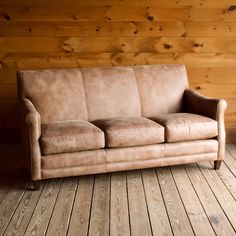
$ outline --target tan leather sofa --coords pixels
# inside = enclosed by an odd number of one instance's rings
[[[51,178],[101,173],[153,167],[191,163],[210,160],[215,161],[215,169],[219,169],[221,161],[224,157],[225,141],[224,113],[227,106],[226,101],[205,97],[194,91],[189,89],[186,71],[184,65],[146,65],[148,66],[99,68],[63,69],[18,71],[18,92],[23,112],[22,121],[23,144],[27,161],[31,176],[34,181]],[[39,188],[35,181],[35,188]]]

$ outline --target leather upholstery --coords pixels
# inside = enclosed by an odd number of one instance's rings
[[[160,143],[164,142],[164,127],[150,120],[145,118],[131,117],[119,117],[117,118],[113,118],[94,121],[93,123],[102,130],[104,131],[105,137],[106,147],[123,147],[136,146],[153,144]]]
[[[217,140],[212,139],[208,140],[202,140],[186,142],[174,143],[166,143],[150,145],[141,146],[137,147],[115,148],[111,148],[79,152],[56,154],[42,156],[42,169],[69,168],[79,166],[88,166],[105,165],[109,163],[114,163],[127,162],[147,160],[161,158],[184,156],[189,156],[197,154],[210,153],[216,153],[218,149],[218,144]]]
[[[18,74],[18,86],[19,96],[22,98],[28,98],[34,105],[41,117],[42,123],[49,123],[57,121],[72,120],[87,120],[87,115],[86,100],[83,85],[82,76],[80,70],[74,69],[67,70],[65,69],[54,69],[52,70],[42,70],[20,71]]]
[[[157,167],[166,166],[176,165],[192,163],[206,161],[211,161],[216,160],[217,156],[217,153],[205,153],[201,154],[197,154],[184,156],[171,157],[163,158],[159,158],[147,160],[125,162],[115,163],[111,163],[107,164],[107,167],[106,172],[110,172],[119,171],[129,170],[140,169]]]
[[[28,169],[32,179],[34,180],[39,179],[41,179],[41,152],[39,144],[39,139],[41,135],[41,118],[39,114],[30,100],[26,98],[22,98],[20,101],[21,105],[21,109],[22,135],[22,143],[24,146],[23,154],[25,155],[26,163]]]
[[[217,138],[219,143],[218,148],[218,160],[223,160],[225,155],[225,149],[226,135],[225,130],[224,117],[225,111],[227,107],[227,102],[223,99],[219,99],[209,98],[203,95],[202,95],[195,91],[189,89],[185,91],[184,98],[185,103],[184,104],[184,110],[187,112],[198,114],[209,117],[217,121],[218,123],[218,134]]]
[[[167,165],[176,164],[191,163],[193,158],[195,160],[200,158],[200,161],[209,160],[213,160],[217,157],[218,144],[217,140],[209,139],[211,140],[202,140],[177,143],[165,143],[152,145],[148,145],[136,147],[118,148],[111,148],[79,152],[48,155],[42,157],[42,171],[43,177],[50,178],[62,176],[79,175],[93,173],[115,171],[134,169],[147,168],[155,166],[169,164]]]
[[[87,150],[104,148],[105,144],[104,133],[98,128],[92,124],[86,121],[68,121],[64,122],[57,122],[49,124],[42,124],[42,134],[40,140],[42,154],[45,155],[58,153],[62,153],[82,151]]]
[[[207,153],[217,152],[218,144],[216,140],[198,140],[200,141],[195,141],[176,143],[166,143],[136,147],[120,148],[110,148],[106,149],[107,157],[107,163],[129,162],[141,160],[146,160],[153,159],[170,157],[177,156],[181,156],[198,154]]]
[[[106,173],[107,171],[106,165],[102,164],[103,165],[98,165],[92,166],[94,165],[84,166],[79,166],[67,168],[62,168],[46,169],[42,169],[41,171],[42,175],[42,179],[47,179],[51,178],[64,177],[75,176],[82,175],[95,174],[102,173]]]
[[[217,121],[214,120],[204,116],[188,113],[171,113],[167,114],[164,114],[159,116],[153,117],[151,119],[157,122],[165,127],[165,141],[168,142],[178,142],[196,140],[203,139],[207,139],[216,137],[218,133],[217,125]]]
[[[33,180],[67,176],[101,173],[124,170],[190,163],[211,160],[220,160],[224,159],[225,140],[224,113],[227,105],[224,100],[208,98],[188,89],[187,75],[183,65],[147,65],[149,66],[126,67],[69,69],[18,71],[18,91],[22,112],[22,139],[26,159]],[[149,121],[148,124],[142,121],[151,117],[162,117],[163,126],[166,126],[165,134],[167,142],[163,143],[163,128],[156,123]],[[97,128],[88,123],[88,121],[96,121],[98,126],[105,130],[110,130],[106,141],[108,147],[104,148],[104,133]],[[79,127],[78,123],[89,124],[87,129]],[[127,127],[118,132],[121,126]],[[146,127],[141,131],[137,127]],[[172,114],[182,112],[189,114]],[[106,123],[97,120],[106,120]]]
[[[180,112],[182,109],[183,97],[185,89],[189,88],[185,67],[182,65],[158,65],[156,66],[139,66],[134,68],[135,73],[136,75],[138,88],[139,90],[142,109],[142,117],[150,117],[165,113]]]
[[[105,149],[100,149],[98,150],[92,150],[76,152],[67,153],[55,154],[46,155],[42,156],[42,169],[46,169],[65,168],[70,168],[78,166],[82,167],[91,166],[101,165],[105,165],[106,161],[106,153]]]
[[[85,91],[86,95],[88,111],[88,117],[89,121],[100,119],[105,119],[115,117],[123,117],[132,116],[141,117],[141,107],[139,98],[139,94],[133,69],[128,67],[115,67],[113,68],[85,68],[81,69],[83,75]]]
[[[217,159],[217,153],[205,153],[201,154],[198,154],[183,156],[163,158],[159,158],[147,160],[142,160],[126,162],[113,163],[109,163],[106,165],[100,165],[80,166],[68,168],[42,169],[41,174],[42,172],[42,179],[45,179],[61,177],[74,176],[92,174],[120,171],[139,169],[150,168],[164,166],[178,165],[198,162],[205,161],[212,161]]]

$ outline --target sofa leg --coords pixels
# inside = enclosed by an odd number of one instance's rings
[[[36,191],[40,189],[40,180],[36,180],[32,181],[32,182],[29,188],[31,190]]]
[[[40,180],[37,180],[33,181],[33,190],[36,191],[40,189]]]
[[[216,160],[218,161],[214,161],[214,168],[215,170],[219,170],[222,162],[221,160]]]

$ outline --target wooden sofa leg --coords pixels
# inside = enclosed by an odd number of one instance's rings
[[[35,191],[36,191],[40,189],[40,180],[36,180],[32,181],[30,186],[29,189]]]
[[[33,181],[33,190],[36,191],[40,189],[40,180],[37,180]]]
[[[215,170],[219,170],[222,162],[221,160],[216,160],[218,161],[214,161],[214,168]]]

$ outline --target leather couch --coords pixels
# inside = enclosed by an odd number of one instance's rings
[[[171,165],[175,165],[205,161],[214,161],[215,170],[219,168],[225,152],[225,138],[224,113],[227,106],[225,101],[206,97],[190,89],[184,65],[147,65],[145,66],[101,68],[30,70],[19,71],[17,75],[18,90],[22,111],[22,126],[24,155],[34,183],[34,189],[38,188],[37,180],[60,177],[83,175]]]

